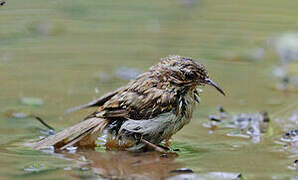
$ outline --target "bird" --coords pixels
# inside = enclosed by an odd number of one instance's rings
[[[214,82],[210,79],[205,66],[201,64],[196,60],[192,58],[175,55],[170,55],[162,58],[157,64],[150,67],[148,71],[141,74],[135,79],[130,81],[129,83],[86,104],[72,108],[68,112],[85,108],[93,107],[97,107],[96,111],[89,115],[81,122],[43,139],[33,145],[35,149],[41,149],[53,146],[57,149],[62,150],[72,146],[79,147],[95,147],[97,138],[104,133],[108,134],[106,144],[114,145],[118,150],[137,151],[141,151],[145,149],[151,149],[159,151],[165,151],[164,146],[159,146],[161,142],[165,142],[165,146],[169,146],[169,139],[191,121],[196,104],[200,103],[200,96],[201,92],[199,88],[203,86],[208,85],[215,87],[221,94],[225,95],[224,91]]]

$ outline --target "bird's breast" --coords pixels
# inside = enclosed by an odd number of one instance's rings
[[[155,144],[159,143],[163,140],[169,138],[174,134],[178,132],[183,126],[189,123],[192,116],[193,110],[195,105],[195,101],[193,97],[192,98],[191,93],[180,99],[179,103],[176,108],[169,112],[163,113],[159,115],[154,118],[141,120],[127,119],[121,126],[119,130],[119,134],[125,135],[125,132],[127,132],[139,134],[147,140]]]
[[[178,104],[176,108],[176,112],[177,116],[182,116],[180,117],[186,120],[186,121],[191,119],[192,117],[193,111],[196,103],[193,91],[188,91],[186,94],[178,98]]]

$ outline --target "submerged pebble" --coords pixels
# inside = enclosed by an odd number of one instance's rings
[[[214,128],[218,126],[228,128],[232,128],[235,130],[231,132],[226,135],[236,137],[250,138],[254,143],[259,143],[261,139],[262,134],[267,132],[270,119],[267,113],[244,113],[233,115],[228,116],[228,114],[223,110],[225,109],[221,108],[219,110],[219,115],[213,115],[209,116],[209,120],[211,121],[208,126],[205,123],[205,127],[209,127],[212,131],[216,129]]]
[[[288,73],[285,66],[275,66],[277,67],[273,67],[272,71],[272,75],[277,78],[283,78],[289,75],[288,74]]]
[[[298,82],[298,76],[296,75],[297,71],[295,65],[295,64],[298,60],[298,33],[296,32],[292,32],[290,33],[285,33],[270,39],[269,42],[278,56],[280,60],[280,64],[276,67],[273,68],[273,76],[280,79],[280,82],[276,85],[276,89],[278,90],[287,91],[292,91],[297,92]]]
[[[276,85],[276,89],[282,91],[294,92],[298,92],[298,76],[287,76],[287,75],[280,79],[280,80]]]
[[[298,77],[297,73],[298,73],[296,69],[297,69],[295,65],[280,65],[272,68],[272,76],[277,79],[278,79],[278,83],[276,85],[275,89],[282,91],[294,92],[298,92]]]
[[[236,179],[240,179],[242,177],[241,173],[224,172],[223,172],[211,172],[206,175],[209,177],[219,179],[227,179],[231,180]]]
[[[82,171],[87,171],[91,169],[88,167],[80,167],[81,172]]]
[[[1,0],[0,2],[0,6],[3,6],[6,2]]]
[[[292,114],[288,119],[289,122],[292,122],[296,124],[297,126],[298,124],[298,112],[293,112]]]
[[[12,116],[14,118],[24,118],[28,117],[28,115],[22,112],[15,112],[17,113],[13,113]]]
[[[285,64],[289,63],[293,61],[297,61],[298,59],[298,33],[294,32],[290,33],[285,33],[275,37],[270,40],[269,41],[270,45],[272,46],[279,57],[281,62],[281,63]]]
[[[281,124],[282,124],[284,132],[285,132],[284,137],[285,139],[285,134],[290,133],[290,135],[292,130],[292,132],[296,130],[297,130],[298,124],[298,113],[297,111],[293,111],[289,117],[287,118],[279,119],[281,118],[276,118],[275,121]]]
[[[168,180],[206,180],[206,179],[205,177],[194,174],[178,174],[180,175],[173,176],[167,179]]]
[[[65,166],[64,170],[68,171],[73,169],[70,167],[66,167]]]
[[[10,118],[15,118],[20,119],[29,117],[30,116],[26,113],[19,111],[13,110],[9,110],[4,113],[5,117]]]
[[[281,139],[279,139],[283,142],[291,143],[289,144],[292,146],[298,147],[298,129],[293,129],[289,131],[282,135]]]
[[[181,174],[168,178],[168,180],[206,180],[210,179],[225,180],[234,180],[241,179],[242,177],[241,173],[225,172],[208,172],[210,173],[202,174],[197,174],[191,173]]]
[[[192,170],[188,168],[179,168],[181,169],[176,169],[169,172],[171,173],[193,173],[193,170]]]
[[[39,98],[31,97],[23,97],[20,99],[22,104],[27,105],[36,106],[40,106],[44,104],[43,100]]]
[[[295,160],[290,167],[289,165],[288,167],[289,169],[294,170],[297,172],[298,172],[298,160]]]

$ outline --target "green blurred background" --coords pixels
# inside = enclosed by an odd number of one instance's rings
[[[284,34],[298,32],[298,1],[284,0],[241,1],[237,0],[175,0],[153,1],[131,0],[124,1],[96,0],[8,0],[4,6],[0,7],[0,118],[1,148],[0,152],[1,174],[6,178],[20,178],[71,179],[71,176],[63,176],[63,168],[54,165],[62,160],[60,159],[21,147],[24,142],[38,137],[40,133],[36,128],[41,126],[30,117],[18,118],[7,114],[18,112],[38,114],[55,127],[62,129],[79,121],[94,110],[79,111],[68,115],[62,114],[67,108],[85,103],[128,82],[128,81],[116,75],[125,67],[129,74],[132,69],[138,72],[144,72],[161,58],[170,54],[177,54],[197,59],[201,63],[206,65],[211,77],[226,91],[227,96],[223,97],[212,88],[204,88],[201,105],[197,109],[190,126],[186,127],[173,138],[177,146],[182,149],[188,147],[192,148],[181,154],[177,161],[182,162],[197,173],[204,173],[213,171],[240,172],[245,176],[254,179],[290,178],[295,176],[295,171],[288,168],[298,155],[282,151],[282,146],[273,142],[281,137],[286,121],[272,121],[274,132],[259,144],[253,144],[247,140],[229,138],[221,131],[212,135],[208,134],[208,129],[202,127],[202,123],[207,120],[210,114],[216,112],[216,106],[220,104],[231,112],[255,112],[268,111],[274,118],[285,119],[292,111],[297,110],[297,86],[291,89],[292,93],[287,94],[274,87],[281,82],[279,78],[274,78],[272,72],[275,66],[285,66],[290,75],[298,76],[298,63],[294,61],[289,63],[282,63],[274,44],[276,39]],[[32,174],[23,170],[38,162],[48,173]],[[238,148],[232,149],[236,143]]]

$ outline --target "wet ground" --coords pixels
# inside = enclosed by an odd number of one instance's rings
[[[237,178],[240,173],[243,179],[298,179],[294,161],[298,159],[297,144],[284,140],[290,130],[297,129],[298,95],[297,85],[293,84],[288,85],[284,77],[274,77],[274,69],[281,66],[287,70],[286,75],[295,78],[298,74],[298,64],[295,60],[295,52],[291,51],[291,56],[279,56],[278,46],[272,45],[272,38],[288,32],[298,32],[297,15],[297,1],[248,1],[244,2],[232,1],[207,1],[185,0],[154,2],[140,1],[123,1],[119,2],[103,1],[56,0],[48,1],[29,0],[25,2],[12,0],[0,7],[0,166],[1,179],[94,179],[99,178],[130,179],[150,179],[181,178],[175,170],[183,168],[190,168],[196,174],[188,174],[187,178],[200,179]],[[190,124],[174,136],[172,147],[180,149],[178,156],[172,155],[165,157],[155,153],[139,154],[131,154],[124,152],[106,152],[101,149],[96,152],[91,151],[56,153],[36,151],[24,146],[26,142],[43,136],[44,127],[28,115],[32,114],[40,116],[57,129],[62,129],[79,121],[94,110],[90,109],[65,115],[64,111],[70,107],[86,103],[95,98],[124,84],[137,73],[145,71],[162,57],[170,54],[176,54],[198,58],[200,62],[206,65],[211,77],[225,90],[228,96],[224,97],[211,88],[204,88],[201,104],[197,109]],[[202,126],[209,121],[209,115],[217,113],[216,107],[219,103],[233,115],[243,113],[257,113],[267,111],[271,119],[268,131],[262,134],[259,142],[255,143],[248,138],[228,136],[234,128],[219,127],[210,134],[210,128]]]

